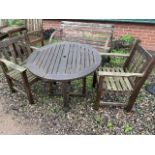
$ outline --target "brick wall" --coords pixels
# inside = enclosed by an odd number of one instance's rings
[[[117,38],[118,38],[123,35],[128,34],[129,34],[136,38],[139,38],[141,41],[142,46],[143,46],[148,50],[150,50],[155,51],[155,25],[144,24],[140,24],[124,23],[111,23],[114,24],[114,37]],[[60,21],[62,20],[44,20],[43,26],[45,30],[46,29],[52,28],[56,29],[60,28]],[[104,22],[99,22],[102,23],[106,23]]]
[[[117,23],[119,24],[115,24],[114,37],[117,38],[125,34],[129,34],[136,38],[139,38],[141,40],[141,44],[147,49],[150,50],[155,51],[155,25],[151,25],[137,24],[121,24]]]
[[[60,20],[43,20],[43,28],[46,29],[52,28],[57,29],[61,28],[60,27]]]

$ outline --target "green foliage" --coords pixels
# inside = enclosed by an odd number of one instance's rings
[[[120,67],[124,62],[124,60],[126,59],[117,57],[115,58],[111,58],[111,64],[114,66]],[[124,54],[128,53],[126,50],[122,49],[116,49],[118,50],[115,49],[111,51],[113,52],[111,53],[115,53]]]
[[[109,123],[108,121],[107,128],[112,129],[113,127],[113,125],[111,121]]]
[[[20,19],[10,19],[8,20],[9,26],[20,26],[24,25],[24,20]]]
[[[87,84],[87,90],[90,91],[92,90],[92,78],[94,78],[90,75],[86,77],[88,78],[86,80]]]
[[[120,37],[120,41],[121,41],[125,43],[130,45],[133,41],[135,39],[130,35],[124,35]]]
[[[59,43],[61,41],[57,38],[53,38],[51,44],[55,43]]]
[[[58,113],[61,109],[62,108],[56,107],[49,109],[54,113]]]
[[[125,133],[126,133],[126,134],[131,132],[133,129],[129,124],[130,123],[126,123],[123,128]]]
[[[98,125],[101,125],[102,121],[102,115],[101,114],[97,114],[95,117],[95,120]]]
[[[123,49],[116,49],[118,50],[114,49],[113,48],[112,53],[118,53],[123,54],[127,53],[127,51]]]

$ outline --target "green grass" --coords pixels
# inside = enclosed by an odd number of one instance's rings
[[[125,62],[125,58],[115,57],[117,58],[111,58],[111,62],[110,60],[111,65],[116,66],[114,67],[118,67],[123,66],[121,65]],[[113,49],[111,53],[117,53],[122,54],[126,54],[129,52],[127,50],[121,49],[115,50],[117,49]]]
[[[128,133],[132,132],[133,128],[128,124],[130,123],[126,123],[123,127],[124,131],[124,133],[128,134]]]
[[[96,120],[97,125],[101,125],[102,123],[102,115],[101,114],[97,114],[95,117],[95,122]]]
[[[111,121],[109,123],[108,121],[107,128],[112,129],[113,127],[113,125]]]

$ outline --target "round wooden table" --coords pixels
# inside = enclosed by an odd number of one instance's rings
[[[71,42],[61,42],[59,43],[53,44],[45,46],[37,50],[30,55],[27,61],[27,67],[30,71],[31,72],[38,77],[47,81],[59,81],[63,82],[63,87],[64,105],[67,105],[67,96],[66,87],[65,87],[67,82],[70,81],[77,79],[80,79],[85,77],[96,70],[100,65],[101,61],[101,57],[97,51],[97,50],[90,46],[89,45]]]

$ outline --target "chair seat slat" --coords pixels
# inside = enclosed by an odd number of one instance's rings
[[[108,89],[106,90],[119,91],[132,91],[133,89],[131,84],[128,78],[126,77],[105,77],[104,88]],[[103,67],[99,69],[103,71],[114,72],[124,72],[122,68],[106,68]]]

